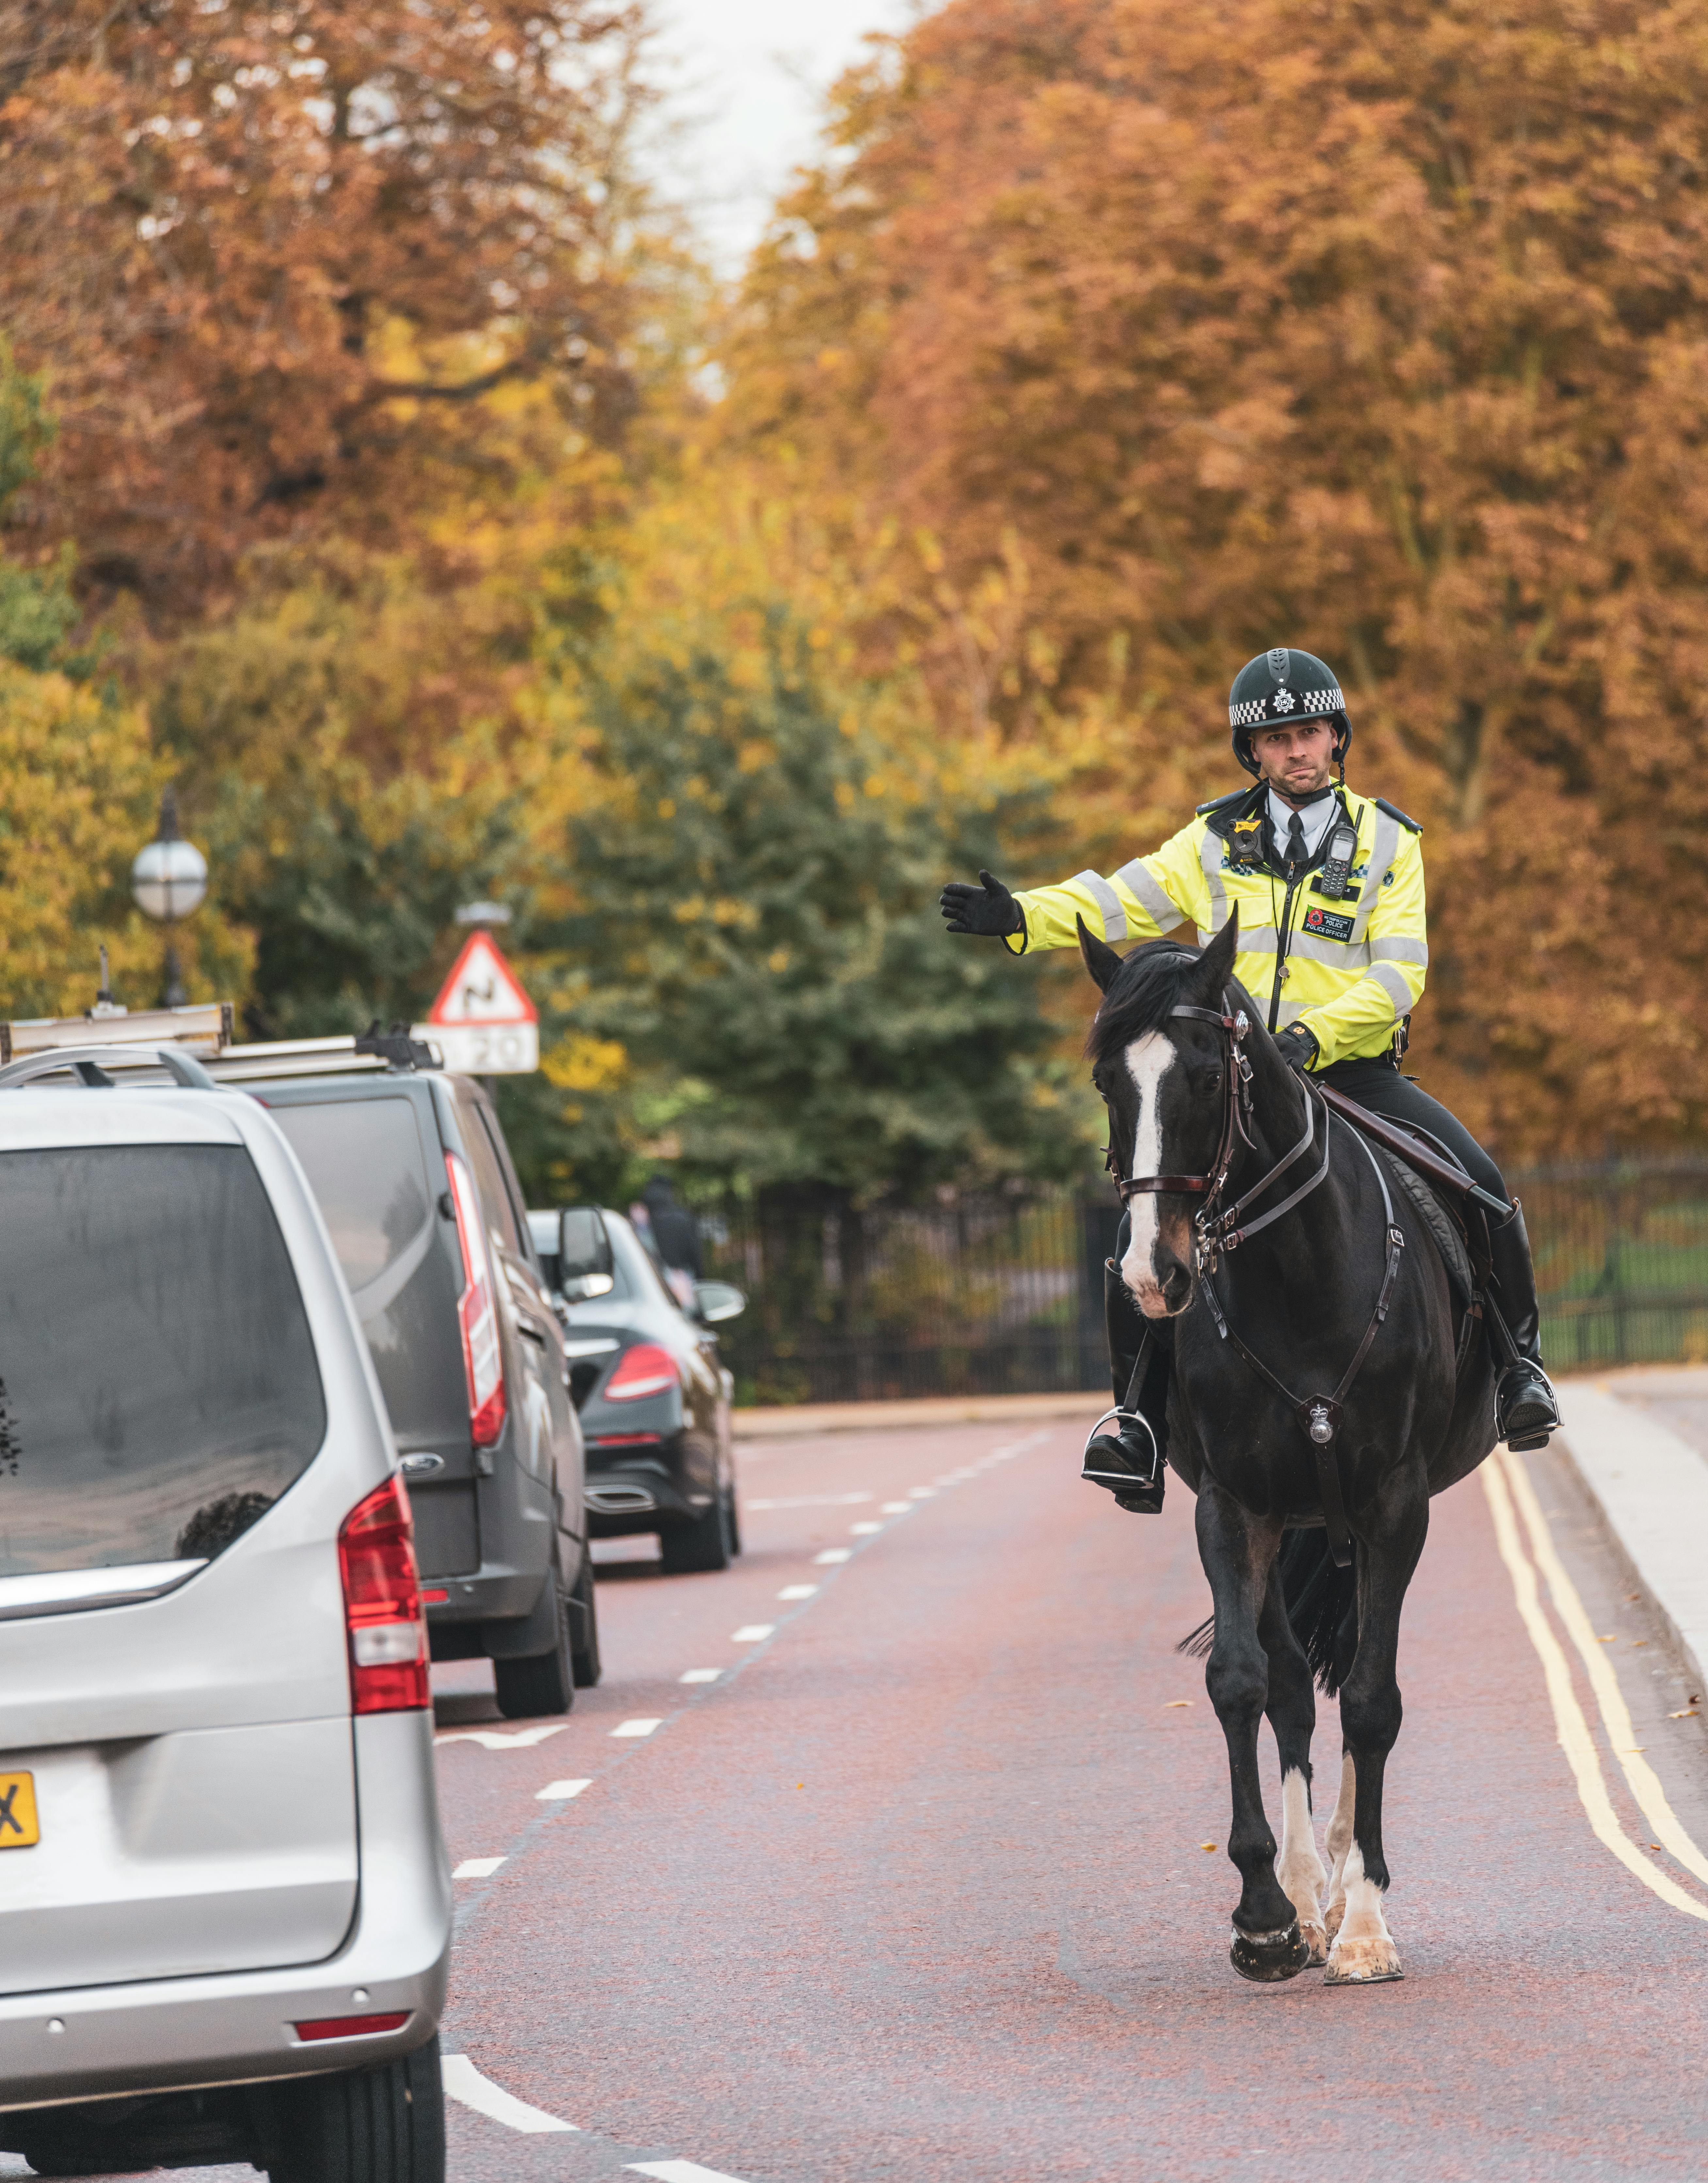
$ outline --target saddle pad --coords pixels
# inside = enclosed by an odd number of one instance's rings
[[[1465,1240],[1457,1221],[1430,1182],[1406,1163],[1381,1147],[1371,1147],[1417,1209],[1440,1253],[1460,1308],[1468,1308],[1473,1299],[1473,1280]]]

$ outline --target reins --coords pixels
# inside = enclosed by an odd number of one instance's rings
[[[1223,1012],[1181,1004],[1169,1014],[1211,1023],[1221,1032],[1226,1048],[1222,1128],[1214,1166],[1204,1175],[1120,1176],[1112,1138],[1106,1161],[1124,1207],[1138,1194],[1195,1194],[1204,1199],[1194,1221],[1205,1295],[1221,1340],[1231,1341],[1255,1373],[1291,1408],[1313,1448],[1330,1553],[1338,1567],[1350,1565],[1352,1548],[1337,1456],[1333,1451],[1346,1398],[1388,1314],[1406,1243],[1381,1165],[1357,1130],[1350,1132],[1375,1171],[1384,1203],[1387,1264],[1374,1308],[1350,1362],[1332,1395],[1295,1396],[1232,1328],[1217,1291],[1215,1277],[1221,1258],[1291,1211],[1325,1180],[1330,1164],[1330,1111],[1318,1088],[1301,1076],[1306,1107],[1305,1132],[1293,1147],[1230,1207],[1221,1206],[1240,1141],[1253,1152],[1251,1067],[1244,1047],[1250,1025],[1244,1010],[1229,1008],[1226,994]],[[1240,1225],[1247,1209],[1310,1151],[1322,1116],[1323,1158],[1312,1175],[1270,1211]]]

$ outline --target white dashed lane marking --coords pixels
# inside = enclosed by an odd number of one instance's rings
[[[913,1503],[906,1500],[880,1504],[880,1513],[892,1516],[901,1515],[912,1513]]]
[[[751,1498],[743,1495],[740,1504],[742,1508],[749,1512],[783,1510],[803,1508],[850,1506],[869,1503],[873,1497],[869,1491],[862,1491],[833,1494],[813,1495],[780,1498]]]
[[[758,1643],[773,1635],[776,1625],[771,1624],[751,1624],[743,1625],[732,1634],[731,1643]]]
[[[663,1725],[661,1718],[637,1718],[624,1721],[609,1731],[612,1736],[618,1738],[640,1738],[649,1737]]]
[[[507,1861],[505,1856],[491,1857],[466,1859],[458,1865],[452,1873],[453,1880],[488,1878]]]
[[[815,1585],[793,1585],[783,1588],[776,1596],[780,1602],[796,1602],[812,1598],[820,1588]]]
[[[851,1534],[854,1536],[870,1536],[881,1533],[884,1526],[877,1521],[868,1520],[857,1523],[851,1526]]]
[[[564,1780],[552,1781],[535,1792],[535,1801],[552,1801],[567,1800],[578,1797],[592,1784],[591,1779]]]
[[[723,1669],[693,1669],[685,1672],[679,1679],[682,1684],[702,1684],[713,1682],[718,1680],[723,1673]]]
[[[825,1566],[843,1564],[850,1559],[853,1550],[850,1548],[828,1548],[817,1554],[814,1558],[815,1565]]]
[[[563,1731],[568,1724],[559,1722],[510,1732],[486,1730],[456,1730],[435,1735],[435,1744],[441,1746],[462,1741],[475,1742],[488,1751],[531,1747]]]
[[[669,2160],[653,2163],[629,2164],[626,2171],[636,2173],[658,2180],[658,2183],[742,2183],[740,2180],[686,2160]]]
[[[935,1497],[938,1489],[934,1486],[923,1486],[908,1489],[908,1500],[915,1502]]]
[[[576,2131],[578,2126],[547,2114],[507,2093],[483,2075],[465,2054],[441,2056],[441,2075],[446,2093],[463,2105],[517,2131],[527,2134]]]

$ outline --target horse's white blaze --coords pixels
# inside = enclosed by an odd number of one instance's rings
[[[1163,1080],[1176,1058],[1176,1049],[1164,1034],[1153,1030],[1129,1044],[1125,1057],[1127,1069],[1139,1095],[1131,1178],[1148,1177],[1162,1172],[1162,1134],[1160,1103]],[[1162,1316],[1167,1311],[1154,1258],[1159,1229],[1157,1203],[1155,1194],[1145,1193],[1130,1201],[1130,1241],[1120,1269],[1123,1280],[1147,1316]]]
[[[1328,1876],[1317,1849],[1312,1818],[1308,1786],[1303,1771],[1291,1768],[1284,1774],[1282,1790],[1283,1812],[1283,1841],[1276,1870],[1278,1882],[1295,1909],[1302,1936],[1311,1947],[1312,1963],[1321,1963],[1326,1955],[1327,1941],[1319,1899]]]
[[[1346,1909],[1328,1962],[1326,1978],[1329,1983],[1361,1982],[1393,1978],[1400,1975],[1400,1956],[1384,1920],[1381,1890],[1366,1876],[1361,1852],[1355,1841],[1346,1853],[1343,1869]]]

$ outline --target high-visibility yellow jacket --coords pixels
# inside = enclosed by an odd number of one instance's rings
[[[1264,858],[1261,821],[1267,786],[1262,783],[1199,808],[1195,818],[1151,854],[1134,858],[1106,877],[1089,869],[1061,884],[1018,893],[1027,930],[1006,942],[1012,953],[1077,944],[1076,914],[1112,945],[1173,935],[1208,944],[1238,905],[1240,928],[1234,975],[1261,1006],[1271,1030],[1301,1021],[1318,1041],[1316,1066],[1383,1053],[1422,992],[1428,961],[1423,867],[1418,825],[1387,803],[1334,791],[1344,816],[1332,819],[1306,873],[1289,891],[1283,871]]]

